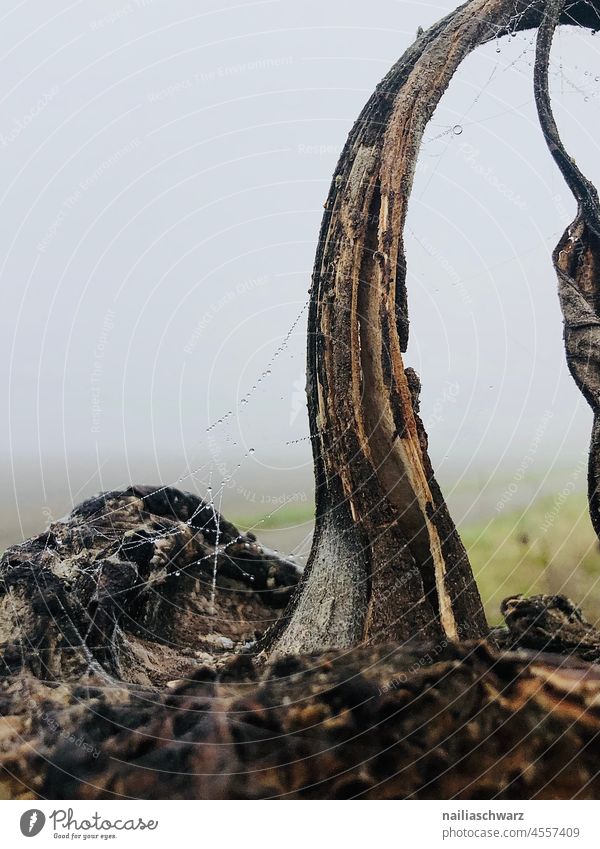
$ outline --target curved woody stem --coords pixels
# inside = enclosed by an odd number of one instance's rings
[[[418,413],[418,378],[402,364],[409,336],[403,232],[418,154],[425,128],[460,63],[474,48],[510,32],[545,26],[551,12],[558,22],[593,28],[599,24],[598,2],[555,3],[506,0],[470,0],[419,37],[378,86],[352,129],[336,169],[326,203],[314,269],[308,329],[307,396],[316,477],[316,529],[306,574],[290,606],[267,640],[267,648],[279,654],[392,640],[403,641],[416,637],[429,640],[478,638],[488,633],[482,606],[467,556],[436,481],[427,451],[427,437]],[[591,386],[589,368],[582,386]],[[540,54],[536,65],[546,62],[549,56]],[[568,357],[574,370],[573,352]]]

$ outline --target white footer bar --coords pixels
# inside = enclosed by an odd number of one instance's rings
[[[403,801],[374,802],[278,801],[267,802],[191,801],[19,802],[0,803],[0,831],[3,845],[59,846],[67,843],[151,847],[234,847],[238,849],[315,849],[339,847],[346,849],[373,849],[378,846],[425,849],[432,847],[475,847],[485,840],[485,847],[573,847],[584,849],[600,847],[600,803],[596,801],[475,802]]]

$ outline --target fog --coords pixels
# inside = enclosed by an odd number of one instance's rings
[[[273,505],[312,499],[311,457],[303,392],[307,297],[318,231],[329,181],[348,131],[377,83],[417,34],[455,6],[450,2],[243,2],[200,4],[191,0],[43,1],[4,4],[0,40],[1,333],[2,390],[7,402],[0,444],[3,511],[12,538],[35,531],[87,494],[129,482],[170,483],[201,492],[226,480],[220,503],[225,513],[270,513]],[[522,500],[572,479],[586,454],[592,416],[566,370],[551,251],[576,209],[545,147],[533,104],[531,32],[487,44],[463,64],[428,129],[411,202],[406,240],[411,338],[406,364],[416,367],[423,385],[421,404],[435,466],[460,520],[489,505],[514,478],[525,479]],[[555,112],[567,146],[589,177],[598,182],[599,36],[563,27],[553,50],[552,81]]]

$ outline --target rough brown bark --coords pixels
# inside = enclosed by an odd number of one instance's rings
[[[560,596],[508,599],[503,607],[507,626],[491,635],[502,651],[482,642],[391,643],[317,655],[287,656],[263,668],[244,650],[248,639],[277,616],[297,573],[223,520],[219,586],[215,614],[210,611],[210,578],[216,530],[212,511],[194,496],[171,489],[156,492],[137,488],[91,500],[41,536],[7,552],[0,564],[0,613],[3,671],[0,683],[0,798],[338,798],[352,796],[374,798],[597,798],[600,790],[600,678],[596,662],[600,657],[600,636],[572,603]]]
[[[44,534],[8,550],[0,560],[0,675],[33,675],[43,681],[74,681],[91,674],[106,682],[156,686],[204,664],[218,665],[220,660],[254,642],[279,616],[300,576],[296,565],[258,544],[254,535],[242,533],[197,496],[166,487],[135,486],[123,491],[108,492],[82,503],[64,520],[52,523]]]
[[[597,28],[599,8],[594,3],[518,2],[511,0],[472,0],[420,36],[380,84],[353,128],[334,175],[323,220],[314,271],[308,332],[308,401],[317,490],[317,525],[308,567],[297,596],[272,636],[273,651],[290,652],[414,637],[465,639],[485,635],[486,622],[468,559],[435,479],[427,453],[427,443],[402,360],[408,338],[406,271],[402,234],[417,158],[424,130],[459,64],[474,48],[499,35],[540,25],[549,9],[556,21]],[[600,340],[596,313],[591,320],[592,301],[598,304],[597,290],[574,303],[573,284],[560,288],[563,307],[570,315],[566,336],[569,364],[589,400],[598,408]],[[598,531],[598,419],[596,415],[590,477],[592,512]],[[586,225],[588,252],[598,243],[588,211]],[[591,257],[580,280],[594,276]],[[539,52],[536,75],[549,57]]]
[[[597,531],[599,462],[598,196],[563,149],[550,109],[546,65],[556,23],[597,27],[599,2],[471,0],[419,38],[376,90],[351,133],[330,189],[315,266],[308,339],[308,400],[315,450],[317,525],[309,566],[283,616],[274,624],[300,577],[294,566],[241,533],[196,497],[173,489],[136,487],[90,500],[40,536],[8,551],[0,563],[0,796],[186,798],[342,797],[401,798],[598,798],[600,791],[600,635],[570,601],[558,595],[507,599],[503,605],[506,627],[488,633],[468,560],[435,480],[418,411],[418,378],[402,365],[408,330],[402,233],[419,144],[426,124],[461,60],[476,46],[507,31],[540,26],[535,81],[541,123],[553,153],[579,203],[578,215],[555,252],[569,366],[596,413],[590,465],[590,506]]]
[[[551,108],[549,91],[548,68],[551,45],[565,0],[550,0],[538,36],[534,77],[536,102],[541,125],[550,151],[578,205],[577,215],[565,231],[553,254],[553,260],[558,279],[559,297],[564,319],[564,339],[568,366],[579,388],[592,408],[594,418],[589,456],[588,491],[591,518],[596,532],[600,538],[600,204],[596,188],[582,173],[563,145]]]

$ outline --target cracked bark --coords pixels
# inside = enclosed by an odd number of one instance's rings
[[[591,519],[596,533],[600,536],[600,252],[600,205],[596,188],[582,173],[563,145],[551,108],[548,77],[550,50],[564,0],[550,0],[538,36],[534,77],[536,103],[541,126],[550,151],[578,205],[577,214],[574,220],[566,229],[553,254],[553,262],[557,274],[559,297],[564,319],[564,340],[568,366],[577,385],[590,405],[594,416],[589,456],[588,479],[588,496]]]
[[[337,166],[326,203],[314,269],[308,332],[308,409],[313,442],[317,500],[316,530],[308,567],[295,599],[270,638],[274,652],[291,652],[415,637],[463,639],[484,636],[487,626],[467,556],[440,492],[428,457],[426,435],[414,405],[402,357],[408,342],[406,267],[402,235],[419,149],[425,128],[460,63],[476,47],[503,34],[542,25],[535,80],[547,76],[549,20],[593,28],[599,24],[596,3],[471,1],[421,35],[382,81],[357,120]],[[561,300],[567,324],[565,336],[569,366],[596,413],[590,465],[590,496],[592,516],[598,532],[599,439],[598,301],[596,251],[598,242],[597,199],[593,188],[575,177],[574,167],[566,155],[559,161],[581,203],[574,250],[561,246],[555,260],[559,272]],[[556,140],[554,155],[562,148]]]
[[[317,524],[309,565],[283,615],[260,643],[266,667],[247,654],[247,645],[277,618],[298,578],[295,567],[223,521],[217,533],[214,510],[194,496],[166,487],[136,487],[91,499],[39,537],[9,550],[0,562],[0,796],[29,798],[349,798],[597,798],[600,793],[600,633],[564,596],[511,597],[502,604],[506,625],[484,643],[487,629],[469,563],[434,476],[418,408],[419,380],[402,362],[409,334],[402,234],[418,150],[427,123],[460,62],[475,47],[512,29],[539,28],[534,85],[541,125],[553,155],[578,202],[578,215],[554,251],[569,367],[594,412],[590,467],[590,509],[598,533],[599,432],[598,197],[562,146],[549,104],[547,62],[556,23],[572,23],[592,29],[599,23],[600,2],[471,0],[418,38],[377,88],[351,133],[336,170],[326,206],[313,278],[308,339],[308,404],[315,459]],[[217,629],[209,583],[216,556],[219,576]]]

